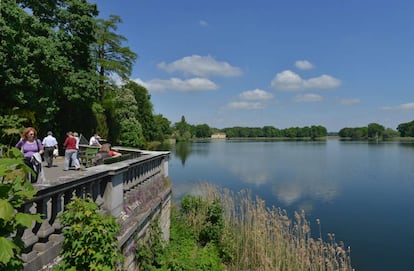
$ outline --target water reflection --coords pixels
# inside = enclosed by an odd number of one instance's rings
[[[287,206],[294,204],[300,204],[305,198],[308,202],[314,200],[331,201],[336,197],[338,190],[338,186],[336,182],[331,179],[326,170],[320,170],[329,168],[329,158],[325,151],[326,145],[312,142],[287,143],[289,144],[282,143],[276,144],[265,144],[261,143],[251,144],[251,148],[247,148],[245,155],[235,155],[231,160],[225,157],[221,157],[220,164],[231,172],[238,179],[247,184],[253,184],[262,188],[271,191],[273,196],[277,197],[278,201]],[[319,155],[315,155],[315,149],[318,149]]]
[[[208,143],[208,141],[205,142],[192,143],[186,142],[180,142],[176,144],[173,147],[173,153],[175,157],[179,158],[179,161],[180,159],[182,165],[185,166],[185,164],[189,156],[193,154],[194,155],[208,156],[208,148],[203,147],[202,148],[203,144]]]
[[[191,147],[190,143],[186,142],[178,143],[174,146],[173,153],[175,157],[179,158],[179,161],[180,159],[182,165],[184,166],[187,159],[190,156],[191,152]]]
[[[374,143],[330,140],[326,143],[306,142],[222,142],[200,143],[177,147],[170,164],[170,176],[174,186],[174,197],[190,192],[196,182],[207,182],[236,191],[248,189],[265,200],[268,206],[274,205],[290,212],[296,210],[305,210],[311,218],[320,218],[325,229],[335,233],[339,239],[352,246],[354,267],[358,270],[378,271],[399,270],[414,270],[414,266],[410,256],[414,250],[414,232],[411,227],[414,223],[414,216],[407,215],[414,205],[414,173],[412,169],[414,164],[414,144],[410,142],[384,142]],[[377,257],[384,254],[388,257]]]

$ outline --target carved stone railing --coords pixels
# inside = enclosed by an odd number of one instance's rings
[[[125,267],[132,270],[135,265],[133,257],[134,239],[144,234],[143,229],[148,226],[154,216],[159,214],[165,238],[169,237],[169,207],[171,196],[171,186],[168,176],[168,160],[169,152],[140,152],[139,156],[136,151],[132,159],[112,164],[93,167],[81,172],[75,177],[59,178],[59,180],[52,180],[47,184],[36,185],[38,191],[35,197],[26,203],[23,208],[25,212],[42,214],[43,219],[42,223],[34,223],[32,227],[21,233],[25,246],[22,256],[25,266],[24,271],[48,270],[45,266],[52,265],[58,255],[63,241],[62,228],[58,215],[64,211],[66,205],[76,196],[82,198],[89,196],[96,202],[102,211],[116,217],[121,226],[121,233],[118,239],[123,252],[126,257]],[[123,153],[135,151],[124,148]]]

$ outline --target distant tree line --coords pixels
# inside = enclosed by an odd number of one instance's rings
[[[206,124],[192,125],[186,122],[185,117],[181,116],[181,121],[174,124],[173,129],[175,138],[179,140],[188,140],[192,138],[209,138],[214,133],[220,132],[225,133],[227,138],[305,138],[314,139],[328,136],[327,135],[327,129],[322,126],[315,126],[295,127],[283,129],[279,129],[272,126],[256,127],[239,127],[239,126],[220,129],[211,127]]]
[[[384,126],[377,123],[371,123],[364,127],[343,128],[339,131],[338,135],[342,138],[346,138],[354,140],[368,139],[369,140],[380,140],[394,138],[400,136],[400,133],[390,128],[385,128]]]
[[[242,127],[238,126],[220,129],[210,127],[206,124],[194,125],[187,123],[184,116],[182,116],[181,121],[174,124],[172,128],[173,136],[178,140],[189,140],[193,138],[208,138],[214,133],[220,132],[225,133],[227,138],[302,138],[313,139],[325,137],[329,135],[334,136],[339,136],[340,138],[354,140],[384,140],[399,137],[414,137],[414,120],[407,123],[401,123],[396,130],[390,128],[386,128],[382,125],[377,123],[371,123],[363,127],[347,127],[343,128],[338,132],[327,132],[327,129],[323,126],[318,125],[301,127],[293,127],[281,129],[272,126],[256,127]]]
[[[413,121],[405,123],[402,123],[398,125],[397,129],[400,134],[401,137],[414,137],[414,119]]]

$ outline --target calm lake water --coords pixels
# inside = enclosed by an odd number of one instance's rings
[[[178,144],[173,148],[169,168],[169,174],[173,183],[174,197],[178,198],[191,191],[192,185],[201,182],[207,182],[236,191],[248,189],[266,201],[267,205],[280,207],[287,210],[292,218],[293,211],[305,209],[309,221],[313,223],[312,232],[317,235],[316,219],[320,218],[325,241],[328,233],[335,233],[337,241],[344,241],[345,245],[351,247],[351,258],[356,271],[414,271],[414,143],[404,142],[369,143],[365,142],[346,142],[335,140],[329,140],[320,142],[252,141],[218,141]]]

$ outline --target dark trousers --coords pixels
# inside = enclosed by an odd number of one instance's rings
[[[53,152],[55,148],[53,147],[45,147],[44,155],[46,163],[47,162],[47,167],[52,167],[53,163]]]
[[[32,183],[36,183],[38,178],[38,174],[35,173],[34,165],[32,164],[31,159],[32,158],[29,158],[25,157],[24,159],[24,163],[32,169],[33,171],[32,173],[28,173],[27,177],[30,181]]]

